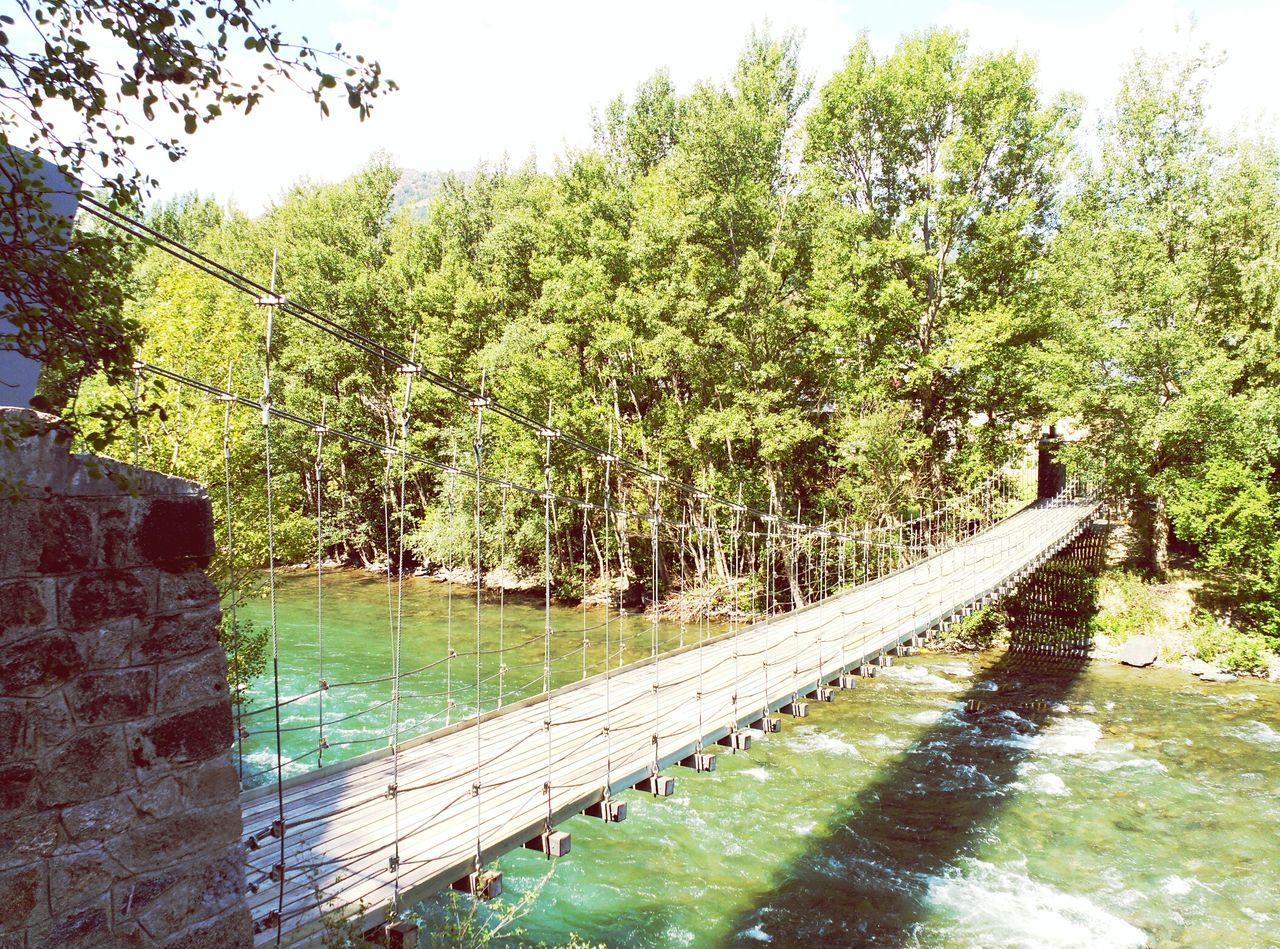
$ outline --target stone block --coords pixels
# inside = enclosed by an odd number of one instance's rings
[[[78,730],[64,696],[60,691],[33,703],[32,713],[34,740],[37,755],[43,755],[61,745],[75,735]]]
[[[161,661],[202,652],[218,646],[218,631],[222,613],[216,606],[200,610],[169,613],[157,617],[149,624],[142,624],[134,648],[134,658],[141,662]]]
[[[238,801],[200,809],[190,809],[169,817],[140,823],[124,833],[107,841],[106,846],[110,855],[132,873],[141,873],[163,869],[193,854],[222,852],[238,842],[243,830],[242,817]]]
[[[202,922],[170,937],[166,943],[167,949],[204,949],[215,946],[230,949],[247,949],[254,945],[253,922],[248,909],[242,908],[224,914],[214,919]]]
[[[130,665],[132,645],[136,639],[139,625],[148,621],[132,618],[126,618],[75,631],[69,634],[79,646],[87,668],[94,669],[120,668]]]
[[[83,658],[75,642],[63,633],[52,633],[48,635],[30,637],[0,647],[0,695],[44,695],[78,675],[84,668]]]
[[[136,529],[140,508],[146,505],[146,500],[131,498],[103,499],[97,503],[98,535],[98,564],[107,568],[126,569],[146,564],[137,548]]]
[[[62,626],[68,629],[83,629],[106,622],[127,617],[144,617],[152,611],[155,579],[151,571],[110,570],[75,577],[61,582],[59,592],[59,619]]]
[[[29,802],[38,772],[35,766],[27,761],[0,765],[0,811],[14,812],[25,807]]]
[[[237,849],[227,851],[211,860],[189,861],[152,873],[140,875],[117,883],[113,891],[113,903],[117,919],[136,918],[151,936],[162,941],[197,922],[234,908],[240,902],[245,876],[242,853]]]
[[[38,515],[30,526],[33,538],[38,538],[40,545],[39,572],[46,575],[67,573],[82,570],[90,565],[95,547],[93,534],[94,517],[83,503],[64,499],[42,505]]]
[[[15,577],[36,573],[41,548],[30,541],[33,535],[30,525],[42,506],[42,502],[28,501],[16,501],[7,499],[2,502],[0,521],[0,576]]]
[[[97,949],[110,943],[110,900],[104,898],[101,902],[59,915],[52,924],[29,934],[29,945],[38,949],[76,949],[82,947]]]
[[[162,664],[157,669],[157,683],[156,706],[158,712],[165,712],[184,707],[227,699],[228,692],[226,655],[221,649],[212,649],[192,657]]]
[[[43,863],[30,863],[24,866],[0,870],[0,892],[5,895],[0,901],[0,931],[10,931],[41,922],[48,918],[47,880]]]
[[[166,715],[136,729],[132,743],[133,761],[139,767],[149,767],[158,761],[174,763],[205,760],[225,753],[233,741],[233,723],[229,704],[223,701],[210,703],[193,709]]]
[[[55,625],[55,589],[51,587],[52,582],[25,578],[0,581],[0,635],[5,639],[17,638],[20,633]]]
[[[65,851],[54,856],[49,865],[49,888],[51,904],[61,910],[70,910],[97,899],[108,893],[117,877],[125,872],[100,846],[87,850]]]
[[[139,527],[137,540],[140,551],[148,561],[157,564],[170,564],[191,559],[203,565],[214,554],[212,514],[209,499],[199,496],[154,498]]]
[[[31,732],[29,726],[30,720],[27,704],[19,701],[0,701],[0,760],[8,760],[29,752]]]
[[[62,808],[59,815],[64,832],[69,840],[79,842],[114,837],[123,833],[136,823],[137,815],[136,810],[126,791],[114,795]]]
[[[32,859],[51,854],[59,844],[61,838],[57,812],[36,810],[14,815],[4,813],[0,822],[0,867],[8,868],[30,863]]]
[[[118,790],[130,776],[123,737],[117,728],[101,728],[86,732],[68,741],[42,762],[39,795],[40,806],[48,808],[64,804],[78,803],[105,796]]]
[[[126,792],[138,815],[149,818],[171,816],[183,807],[183,800],[180,785],[174,777],[169,776],[142,786],[130,789]]]
[[[238,774],[229,757],[224,756],[180,769],[175,773],[188,804],[199,806],[239,799],[240,791]]]
[[[166,610],[205,608],[219,605],[220,597],[217,587],[203,571],[197,569],[173,573],[163,572],[159,574],[158,600]]]
[[[154,681],[153,672],[149,669],[131,669],[118,671],[88,672],[81,675],[68,687],[66,694],[72,713],[80,723],[92,725],[133,720],[149,714],[151,710]]]

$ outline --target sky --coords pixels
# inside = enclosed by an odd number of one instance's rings
[[[1276,37],[1280,35],[1280,4],[1239,0],[1097,0],[1018,2],[1006,0],[934,0],[898,3],[828,0],[650,0],[643,4],[510,0],[440,3],[423,0],[278,0],[268,8],[268,17],[321,46],[336,42],[379,61],[401,90],[378,101],[371,119],[358,123],[339,98],[327,120],[303,92],[284,87],[250,116],[228,114],[189,139],[189,155],[179,164],[145,156],[140,162],[161,179],[160,198],[194,190],[255,213],[273,204],[295,180],[340,180],[381,150],[404,167],[422,170],[466,170],[484,162],[535,160],[546,170],[567,150],[591,144],[591,114],[619,94],[629,94],[658,68],[666,68],[681,91],[704,79],[725,80],[753,27],[802,33],[802,66],[819,85],[839,68],[850,46],[864,30],[877,50],[888,53],[901,36],[934,25],[964,29],[974,50],[1016,49],[1036,55],[1045,91],[1069,90],[1086,98],[1085,134],[1113,97],[1136,48],[1164,54],[1207,46],[1227,58],[1214,74],[1209,119],[1222,131],[1237,129],[1275,134],[1280,129]]]

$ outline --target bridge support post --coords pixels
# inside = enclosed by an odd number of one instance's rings
[[[571,850],[571,835],[565,832],[553,831],[545,831],[540,835],[525,842],[522,847],[543,853],[550,857],[559,857],[568,855]]]
[[[417,949],[419,929],[417,925],[411,922],[403,920],[386,925],[383,932],[385,944],[389,949]]]
[[[751,743],[751,736],[742,731],[735,731],[718,739],[717,744],[722,746],[731,748],[735,751],[744,751],[749,750]]]
[[[587,807],[583,812],[586,816],[594,817],[609,822],[620,822],[626,819],[627,813],[627,806],[625,802],[611,799],[604,799]]]
[[[781,720],[776,718],[765,716],[750,723],[749,727],[765,734],[771,734],[780,732],[781,728]]]
[[[882,668],[887,668],[892,666],[892,657],[886,654],[883,654],[877,657],[876,662],[877,665]]]
[[[857,683],[857,677],[850,673],[846,673],[839,676],[837,680],[837,686],[842,689],[852,689],[856,687]]]
[[[635,790],[663,797],[671,796],[674,790],[675,780],[671,777],[659,774],[652,774],[633,785]]]
[[[1038,447],[1037,497],[1042,499],[1055,497],[1066,488],[1066,464],[1057,461],[1057,455],[1062,443],[1062,438],[1057,434],[1055,425],[1050,425],[1048,431],[1041,437]]]
[[[785,714],[789,714],[796,718],[807,717],[808,711],[808,703],[794,700],[780,707],[779,711]]]
[[[863,663],[858,668],[858,676],[865,678],[876,677],[878,666],[873,663]]]
[[[806,695],[809,700],[820,702],[829,702],[833,700],[834,695],[833,691],[830,687],[823,685],[818,685]]]
[[[691,768],[697,772],[711,772],[716,770],[716,756],[705,752],[696,752],[680,760],[679,764],[684,767]]]
[[[453,890],[470,894],[476,899],[485,901],[497,898],[502,892],[502,873],[498,871],[479,870],[473,872],[451,884]]]

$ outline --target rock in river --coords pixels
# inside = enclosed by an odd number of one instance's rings
[[[1156,660],[1158,653],[1158,644],[1152,636],[1138,635],[1128,639],[1120,649],[1120,661],[1124,664],[1137,667],[1144,667],[1152,665]]]

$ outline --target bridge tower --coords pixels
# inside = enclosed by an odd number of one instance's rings
[[[1056,431],[1056,426],[1050,424],[1047,433],[1042,434],[1038,444],[1038,488],[1037,495],[1040,499],[1055,497],[1063,491],[1066,485],[1066,464],[1058,460],[1058,454],[1064,440]]]

